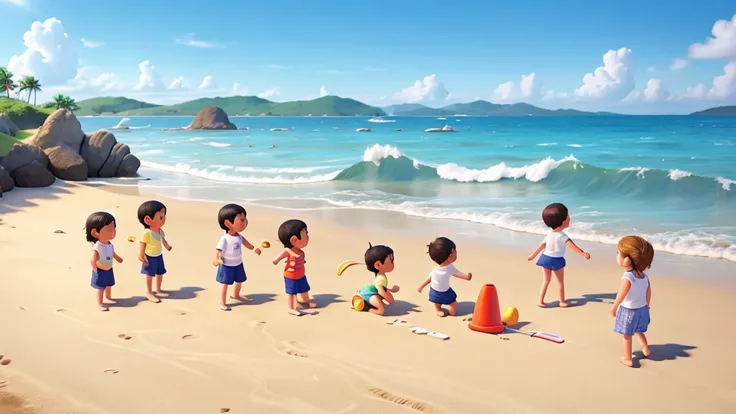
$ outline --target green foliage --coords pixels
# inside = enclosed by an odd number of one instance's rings
[[[20,142],[17,138],[7,135],[0,133],[0,157],[6,155],[12,148],[14,144]]]
[[[6,97],[10,99],[10,92],[14,90],[17,86],[13,80],[14,74],[6,69],[7,68],[0,67],[0,88],[6,93]]]
[[[79,109],[76,113],[79,116],[99,115],[109,113],[126,113],[133,110],[151,108],[156,108],[161,106],[123,97],[100,97],[84,100],[77,102]]]
[[[31,129],[38,128],[55,109],[49,108],[45,108],[38,106],[30,105],[20,100],[0,98],[0,113],[6,114],[17,127],[23,129]]]

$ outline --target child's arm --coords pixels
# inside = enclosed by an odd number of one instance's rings
[[[616,317],[617,312],[618,308],[626,297],[631,287],[631,283],[628,279],[622,278],[621,284],[615,300],[612,306],[611,311],[611,316]]]
[[[285,250],[289,256],[296,258],[299,258],[300,256],[300,255],[296,253],[290,248],[286,248]]]
[[[566,243],[565,243],[567,247],[571,248],[572,250],[581,255],[587,259],[590,259],[590,255],[589,253],[584,251],[577,246],[572,240],[568,239]]]
[[[543,241],[532,254],[528,257],[528,261],[530,261],[534,260],[535,257],[546,248],[546,242]]]
[[[145,254],[146,245],[146,241],[141,241],[139,244],[140,248],[139,249],[139,260],[143,263],[148,265],[148,261]]]
[[[472,274],[473,273],[469,272],[466,274],[463,273],[458,271],[457,273],[453,273],[453,275],[452,276],[469,281],[472,279]]]
[[[418,292],[421,293],[425,287],[431,283],[431,273],[419,286],[417,289]]]
[[[646,298],[647,306],[650,307],[651,299],[651,283],[650,281],[646,292]]]
[[[248,240],[241,236],[242,241],[242,245],[249,249],[250,250],[254,251],[255,254],[260,255],[262,251],[261,250],[260,248],[257,248],[248,241]]]
[[[119,263],[122,263],[123,261],[122,257],[121,257],[116,253],[114,251],[113,255],[114,259]]]
[[[221,249],[216,249],[216,258],[213,262],[214,267],[215,266],[218,266],[224,263],[221,257],[222,251]]]
[[[99,259],[99,254],[97,250],[92,250],[91,258],[90,259],[90,263],[93,271],[95,274],[98,270],[97,265],[97,263]]]
[[[162,243],[165,249],[166,247],[167,251],[171,251],[172,247],[167,241],[163,233],[162,232],[161,237]]]
[[[384,286],[380,285],[377,285],[378,294],[386,301],[389,305],[394,303],[394,298],[391,292],[387,290]]]
[[[273,260],[273,264],[276,265],[290,255],[289,254],[285,249],[279,256]]]

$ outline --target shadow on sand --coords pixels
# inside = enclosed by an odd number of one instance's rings
[[[123,308],[129,308],[136,307],[139,303],[144,302],[149,300],[144,296],[134,296],[126,298],[115,298],[113,302],[106,305],[112,308],[118,307]]]
[[[271,302],[275,301],[278,295],[270,293],[246,293],[245,296],[252,300],[249,302],[242,302],[230,303],[230,307],[245,306],[251,306],[260,305]],[[233,299],[228,299],[231,301]]]
[[[169,290],[163,289],[164,294],[165,292],[169,296],[162,296],[161,299],[168,299],[181,300],[192,299],[197,297],[197,293],[205,290],[205,288],[194,286],[185,286],[187,287],[182,287],[176,290]]]
[[[343,299],[340,295],[334,294],[316,294],[312,296],[312,301],[317,304],[317,308],[325,308],[332,304],[341,303],[345,303],[348,301]]]
[[[411,313],[417,313],[422,312],[417,305],[412,303],[401,300],[395,300],[393,304],[386,306],[384,316],[401,316],[408,315]]]
[[[469,301],[460,301],[462,302],[458,302],[457,312],[456,316],[460,317],[470,315],[474,314],[475,302]]]
[[[645,359],[658,362],[675,360],[679,358],[687,358],[691,357],[690,351],[698,347],[693,346],[671,343],[666,344],[650,344],[649,346],[651,353],[649,357],[645,358],[644,357],[641,351],[635,351],[633,355],[638,359]]]
[[[589,303],[599,303],[612,304],[616,297],[616,293],[595,293],[593,294],[585,294],[578,298],[571,298],[567,300],[570,307],[576,307],[583,306]],[[549,303],[547,307],[559,307],[559,301],[554,301],[556,302]]]

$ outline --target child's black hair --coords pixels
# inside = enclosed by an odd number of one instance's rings
[[[138,221],[147,229],[150,227],[145,222],[146,217],[153,219],[157,212],[163,210],[166,214],[166,207],[162,202],[154,200],[144,202],[140,205],[137,212]]]
[[[394,251],[390,247],[383,245],[378,245],[374,246],[369,243],[369,247],[366,251],[364,255],[364,261],[368,270],[377,275],[379,271],[376,269],[375,264],[377,262],[384,263],[388,257],[393,257]]]
[[[92,235],[92,230],[99,232],[104,227],[112,223],[115,223],[115,219],[110,213],[104,212],[95,212],[88,216],[85,227],[86,231],[86,240],[91,243],[95,243],[99,240]]]
[[[567,218],[568,218],[569,214],[567,207],[563,204],[559,203],[554,203],[549,205],[543,210],[542,215],[543,222],[550,228],[553,229],[560,227]]]
[[[432,242],[428,246],[428,253],[430,257],[433,261],[439,265],[445,262],[456,248],[456,244],[448,238],[444,237],[438,237]]]
[[[296,237],[300,240],[302,230],[306,229],[307,225],[304,221],[296,219],[288,220],[281,224],[278,230],[278,237],[281,242],[285,248],[292,248],[293,246],[291,239],[292,237]]]
[[[218,222],[221,228],[227,232],[229,230],[224,222],[228,220],[231,224],[235,222],[236,217],[242,214],[247,217],[247,213],[245,208],[237,204],[231,204],[233,203],[224,205],[219,211],[218,214]]]

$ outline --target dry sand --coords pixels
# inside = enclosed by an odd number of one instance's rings
[[[433,267],[424,247],[433,236],[420,228],[410,235],[382,232],[380,219],[372,230],[358,231],[303,214],[312,236],[307,250],[307,271],[319,314],[297,318],[287,314],[280,268],[270,262],[279,253],[276,229],[293,211],[248,207],[250,224],[244,235],[253,243],[269,239],[273,246],[260,257],[248,252],[243,256],[249,279],[243,289],[255,302],[224,312],[218,309],[219,286],[215,281],[214,246],[222,233],[216,222],[218,204],[163,199],[169,210],[165,231],[174,250],[164,254],[168,271],[163,284],[171,295],[158,304],[145,300],[145,284],[137,257],[137,243],[127,242],[128,236],[140,237],[143,231],[135,216],[143,197],[61,182],[43,190],[15,189],[0,200],[0,354],[12,362],[0,367],[0,413],[218,413],[225,407],[232,413],[405,413],[416,411],[439,413],[618,413],[633,410],[660,413],[736,413],[736,358],[729,316],[736,315],[735,289],[730,285],[681,280],[657,272],[657,258],[650,273],[653,283],[652,320],[649,335],[653,356],[634,370],[620,365],[621,339],[613,330],[609,309],[622,271],[615,266],[615,247],[603,245],[589,262],[569,253],[567,281],[571,308],[538,309],[535,302],[540,280],[539,269],[525,259],[532,249],[502,250],[460,243],[458,269],[474,272],[473,281],[454,280],[462,316],[438,318],[417,286]],[[389,281],[402,287],[386,318],[351,310],[347,301],[355,290],[372,280],[365,268],[354,267],[338,278],[334,271],[342,260],[360,260],[368,242],[392,245],[396,253],[396,269]],[[126,260],[115,267],[117,283],[109,313],[97,311],[90,286],[89,251],[82,229],[86,216],[94,210],[109,210],[117,219],[116,251]],[[463,319],[471,313],[478,291],[485,282],[498,285],[501,307],[517,306],[525,328],[554,332],[567,339],[561,345],[517,334],[489,335],[470,331]],[[412,334],[408,329],[385,323],[396,318],[450,335],[447,341]],[[547,301],[556,300],[553,284]]]

